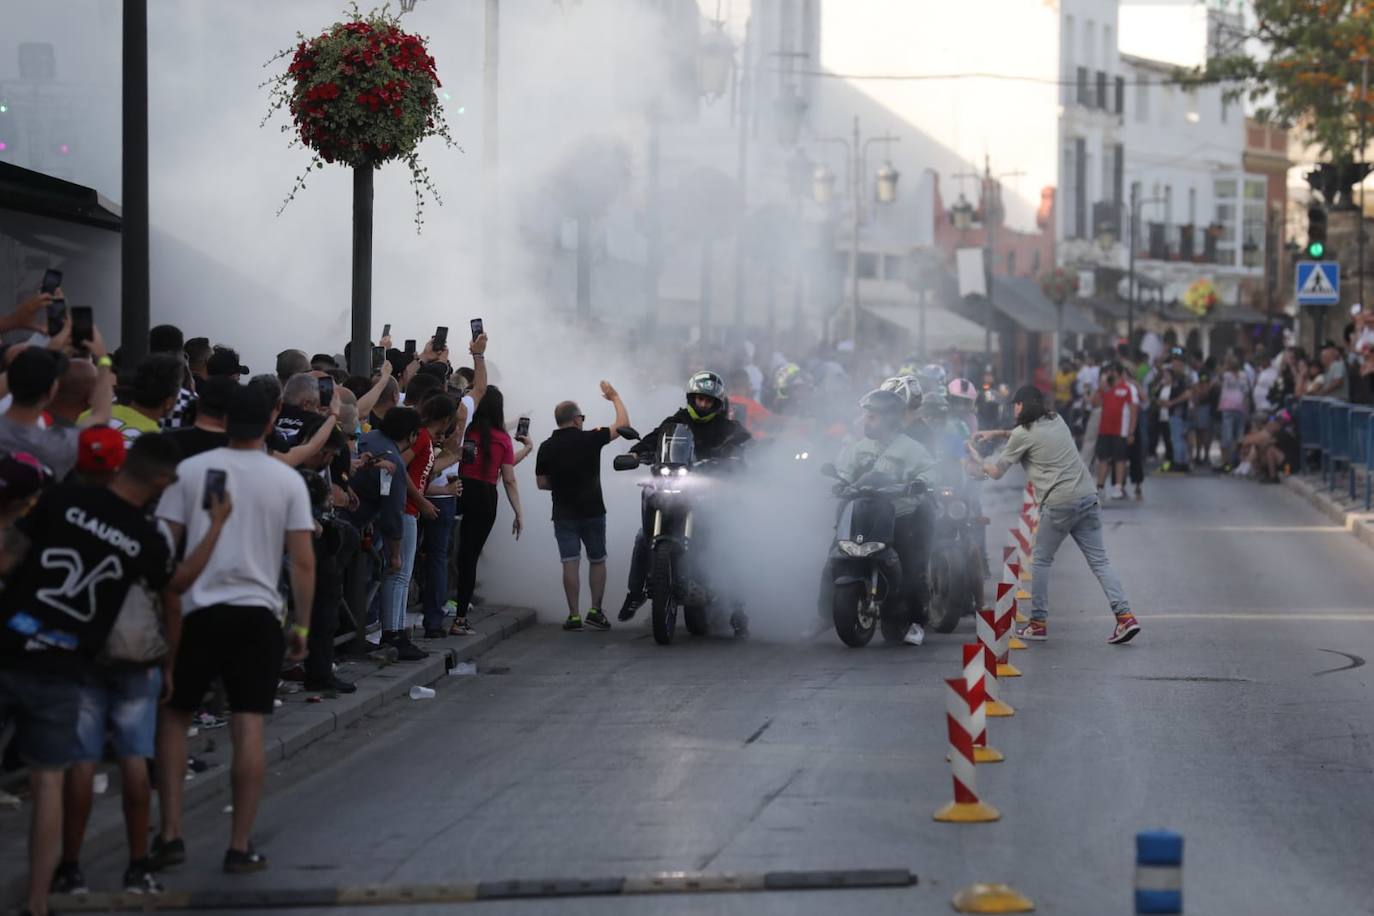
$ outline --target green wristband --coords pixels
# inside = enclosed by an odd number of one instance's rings
[[[298,624],[291,625],[291,631],[293,635],[297,635],[303,638],[308,637],[310,632],[309,627]]]

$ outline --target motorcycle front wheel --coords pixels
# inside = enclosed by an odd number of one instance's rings
[[[832,600],[832,616],[836,631],[842,641],[851,648],[862,648],[870,642],[875,632],[875,621],[871,615],[861,615],[864,598],[864,588],[862,583],[847,583],[834,586]]]
[[[652,628],[655,642],[661,645],[669,645],[672,641],[676,626],[677,606],[673,593],[672,548],[670,544],[663,543],[656,546],[653,551],[650,581],[650,589],[652,609]]]
[[[683,609],[684,624],[688,632],[694,636],[706,636],[709,632],[709,619],[706,605],[697,604],[686,604]]]

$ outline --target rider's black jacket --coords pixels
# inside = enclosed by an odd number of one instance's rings
[[[658,453],[660,440],[671,426],[680,424],[688,427],[693,432],[695,456],[699,459],[712,459],[736,454],[738,448],[750,439],[750,433],[743,425],[729,418],[721,411],[707,421],[694,421],[685,406],[661,423],[655,430],[633,446],[630,451],[641,456],[655,457]]]

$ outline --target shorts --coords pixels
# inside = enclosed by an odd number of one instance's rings
[[[284,631],[274,612],[264,607],[215,605],[193,611],[185,617],[174,670],[174,685],[169,707],[184,712],[193,712],[199,708],[215,677],[223,678],[229,709],[233,712],[272,714],[279,672],[285,652]]]
[[[1188,428],[1196,431],[1211,432],[1213,425],[1213,413],[1210,405],[1197,405],[1191,412],[1188,421]]]
[[[1095,448],[1095,456],[1099,461],[1124,462],[1129,459],[1128,441],[1127,437],[1099,434]]]
[[[554,531],[562,562],[574,562],[579,561],[584,544],[588,561],[593,564],[605,562],[607,556],[606,543],[606,515],[600,515],[583,519],[554,520]]]
[[[77,726],[80,753],[78,759],[83,762],[98,762],[102,759],[107,733],[117,758],[152,758],[155,753],[155,739],[159,698],[162,686],[162,669],[157,664],[139,668],[121,668],[98,671],[82,688],[81,705]]]
[[[22,760],[33,769],[65,769],[80,757],[77,723],[81,707],[83,680],[69,676],[24,670],[0,670],[0,722],[8,720],[16,725],[15,746]]]

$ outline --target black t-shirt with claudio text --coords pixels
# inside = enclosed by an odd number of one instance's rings
[[[142,579],[153,592],[163,589],[171,577],[173,560],[167,540],[141,510],[104,487],[61,486],[47,492],[19,526],[31,542],[25,562],[15,570],[0,596],[0,665],[34,667],[57,672],[80,672],[101,651],[131,585]]]
[[[167,433],[180,449],[182,461],[213,449],[228,446],[228,437],[226,433],[207,430],[195,427],[186,427],[171,431]]]
[[[536,460],[536,475],[550,478],[553,508],[552,517],[555,521],[588,519],[606,514],[600,481],[601,451],[611,440],[609,429],[603,428],[587,431],[570,426],[555,430],[539,448]]]

